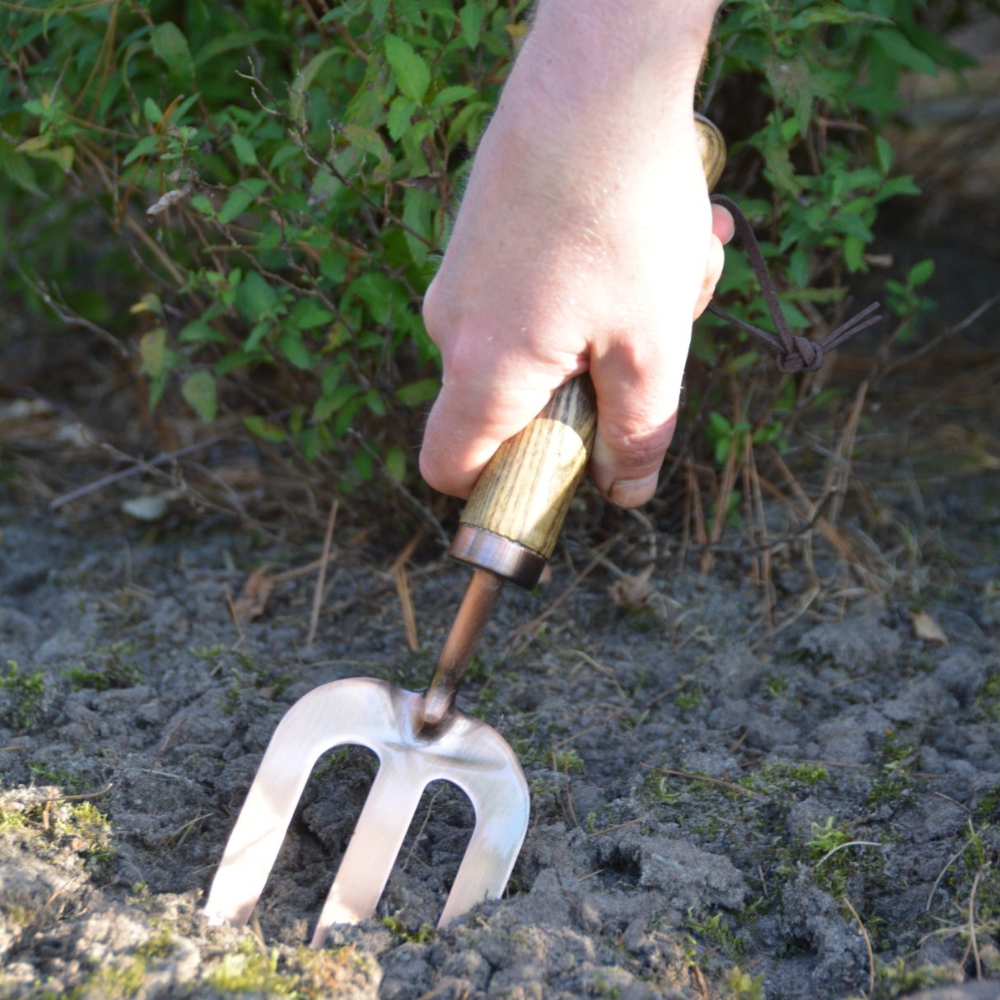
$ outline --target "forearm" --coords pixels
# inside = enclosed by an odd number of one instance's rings
[[[615,112],[627,106],[658,115],[686,100],[690,112],[690,102],[720,0],[541,0],[531,33],[518,60],[510,83],[519,87],[523,76],[538,98],[564,108],[585,104],[589,111],[599,114],[603,110]]]
[[[539,0],[534,26],[517,59],[496,112],[482,140],[443,263],[425,298],[424,316],[429,334],[443,351],[444,385],[429,422],[420,464],[427,480],[442,490],[464,496],[498,444],[522,429],[566,379],[589,369],[600,411],[591,471],[599,488],[618,503],[631,507],[648,499],[671,434],[693,316],[703,308],[722,267],[722,247],[713,225],[693,124],[694,91],[718,2],[714,0]]]
[[[665,157],[680,144],[695,147],[692,114],[694,91],[719,0],[540,0],[534,24],[511,73],[486,142],[522,150],[525,156],[539,158],[538,168],[554,182],[588,186],[579,172],[582,163],[595,178],[606,180],[615,160],[639,148],[649,161]]]

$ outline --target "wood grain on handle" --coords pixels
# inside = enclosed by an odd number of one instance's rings
[[[525,429],[504,443],[486,466],[462,515],[460,522],[487,530],[523,545],[547,559],[551,556],[573,495],[587,468],[596,429],[596,400],[589,375],[581,375],[560,387],[542,411]]]
[[[570,503],[588,465],[596,428],[596,401],[590,377],[586,373],[561,386],[531,424],[501,446],[482,472],[461,518],[461,523],[493,533],[523,546],[547,559],[553,552]],[[717,182],[725,162],[725,144],[721,133],[708,119],[696,114],[696,127],[702,162],[710,189]]]

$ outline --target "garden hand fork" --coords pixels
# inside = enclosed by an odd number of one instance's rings
[[[436,779],[451,781],[466,792],[476,813],[476,826],[437,926],[444,927],[482,900],[500,897],[528,829],[529,789],[516,755],[495,730],[455,709],[456,694],[505,579],[533,589],[553,551],[572,497],[588,465],[596,426],[596,408],[590,376],[581,375],[562,386],[534,421],[502,446],[484,470],[464,512],[449,554],[476,567],[427,691],[423,696],[374,679],[358,678],[330,682],[303,696],[286,714],[272,736],[211,887],[206,909],[210,920],[244,926],[257,903],[313,766],[321,754],[340,744],[361,744],[376,753],[381,764],[319,919],[311,946],[322,947],[333,924],[361,922],[373,915],[425,786]],[[726,150],[720,133],[707,119],[696,116],[703,163],[711,188],[721,172]]]
[[[477,823],[437,926],[444,927],[482,900],[500,897],[528,829],[529,789],[516,755],[495,730],[455,709],[455,697],[505,579],[532,589],[552,551],[570,502],[587,465],[597,420],[590,377],[582,376],[561,388],[539,416],[520,434],[504,444],[481,475],[449,552],[476,569],[424,696],[371,678],[341,679],[314,689],[293,705],[275,730],[229,841],[209,895],[205,911],[212,921],[245,925],[263,889],[311,771],[320,755],[337,745],[360,744],[378,755],[380,766],[319,919],[311,946],[322,947],[333,924],[362,922],[373,915],[423,791],[432,780],[449,780],[466,792],[474,807]]]

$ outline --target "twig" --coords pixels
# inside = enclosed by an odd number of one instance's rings
[[[413,652],[419,651],[420,645],[416,622],[415,611],[409,580],[406,570],[407,561],[426,536],[426,529],[422,528],[407,544],[394,561],[391,568],[394,578],[403,616],[409,650]]]
[[[982,874],[982,868],[980,868],[975,875],[969,898],[968,910],[970,945],[975,963],[977,981],[982,981],[982,966],[979,953],[975,923],[975,897]]]
[[[329,560],[333,534],[340,502],[335,498],[331,505],[317,577],[308,633],[306,639],[306,646],[312,646],[315,639],[324,592],[327,568]]]
[[[33,281],[21,267],[16,268],[23,280],[46,304],[60,321],[69,326],[81,327],[93,333],[109,346],[122,358],[129,358],[129,351],[125,344],[108,331],[82,316],[72,311],[65,301],[57,298],[41,278],[37,278]]]
[[[925,912],[929,912],[931,908],[934,896],[943,878],[949,869],[968,849],[969,845],[964,843],[961,849],[952,855],[947,861],[939,874],[933,883],[932,888],[928,896],[925,908]]]
[[[642,762],[641,766],[651,769],[664,774],[693,781],[704,782],[715,785],[750,796],[770,798],[766,793],[707,775],[689,772],[657,766]]]
[[[53,512],[70,503],[145,471],[149,471],[157,467],[182,458],[209,447],[229,438],[231,434],[225,433],[171,452],[163,452],[150,460],[132,459],[136,464],[129,468],[114,473],[81,487],[55,499],[49,505],[49,512]]]
[[[833,848],[817,861],[814,868],[818,868],[821,865],[833,855],[843,849],[856,846],[869,846],[882,848],[884,845],[877,842],[869,842],[857,840],[843,843]]]
[[[857,922],[863,936],[866,946],[869,962],[869,994],[874,993],[875,983],[875,961],[870,937],[865,926],[857,912],[846,896],[842,896],[842,900]]]
[[[369,455],[380,472],[391,487],[425,522],[432,530],[442,545],[446,549],[451,545],[450,540],[438,518],[391,474],[380,455],[373,450],[361,434],[352,428],[348,428],[347,435],[353,440]]]
[[[1000,303],[1000,295],[996,295],[986,300],[955,325],[946,327],[943,331],[912,352],[885,366],[880,373],[882,377],[912,362],[931,351],[947,338],[962,331],[971,325],[994,306]]]
[[[516,655],[524,650],[536,637],[539,628],[549,616],[556,611],[587,576],[599,565],[605,554],[613,548],[621,538],[621,534],[617,534],[601,545],[589,563],[552,602],[547,608],[528,624],[518,629],[511,638],[509,646],[512,655]]]
[[[224,591],[227,607],[238,632],[238,641],[236,645],[240,645],[245,641],[245,637],[239,615],[237,611],[229,589],[228,584],[224,584]]]

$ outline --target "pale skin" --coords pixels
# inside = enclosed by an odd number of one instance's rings
[[[613,503],[632,508],[651,498],[673,432],[693,319],[705,308],[721,275],[724,243],[732,236],[732,220],[725,211],[711,209],[696,144],[692,113],[696,80],[718,2],[714,0],[543,0],[480,147],[442,265],[427,294],[423,310],[428,332],[443,353],[443,385],[428,422],[421,454],[421,474],[437,490],[467,498],[481,470],[498,446],[529,423],[562,383],[588,369],[598,396],[598,429],[590,471],[597,486]]]

